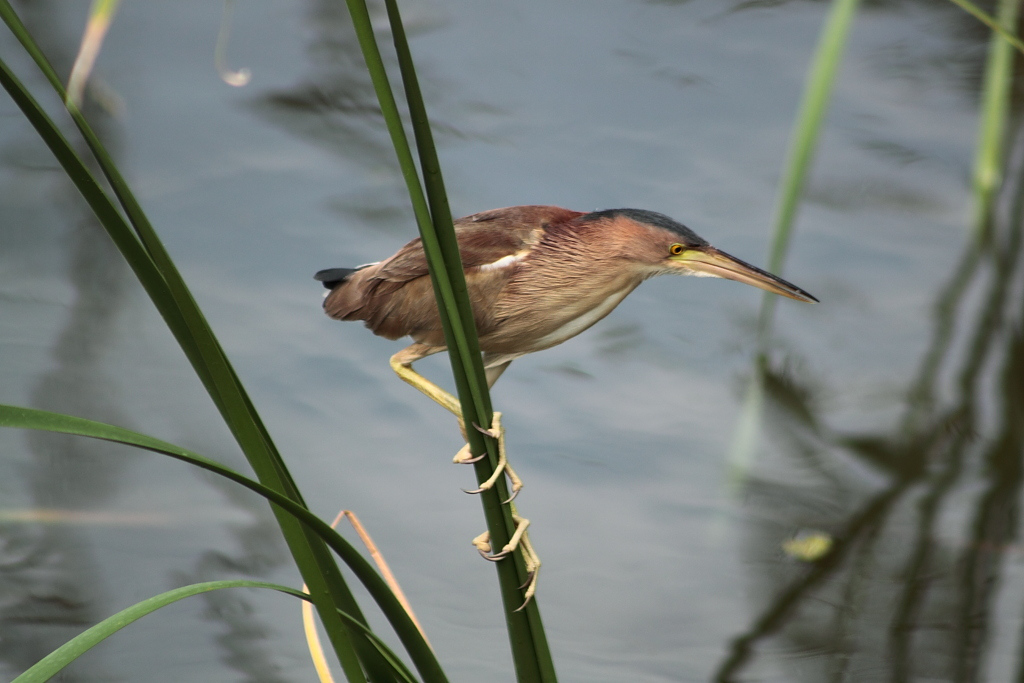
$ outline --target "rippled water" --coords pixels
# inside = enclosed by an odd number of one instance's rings
[[[663,278],[646,283],[594,329],[556,348],[516,361],[493,391],[507,429],[510,455],[527,484],[518,501],[543,560],[539,599],[560,678],[565,681],[1013,680],[1020,677],[1024,564],[1018,536],[1024,420],[1020,195],[1022,150],[1014,146],[995,224],[996,250],[972,251],[970,177],[986,31],[950,3],[872,2],[858,17],[783,275],[823,300],[815,307],[780,301],[765,385],[765,428],[751,463],[728,461],[752,364],[759,292],[728,281]],[[415,235],[407,199],[341,2],[262,2],[237,5],[227,62],[254,72],[250,86],[236,90],[218,80],[212,59],[222,6],[212,3],[123,3],[97,66],[101,100],[90,111],[211,321],[315,512],[355,509],[389,560],[453,681],[513,679],[493,571],[468,544],[483,525],[469,470],[448,464],[461,441],[453,419],[393,376],[386,359],[402,345],[323,317],[315,270],[378,260]],[[827,5],[819,2],[420,2],[403,4],[456,215],[512,204],[549,203],[581,210],[630,206],[666,212],[739,258],[763,265],[790,125]],[[0,675],[11,677],[86,626],[138,600],[189,581],[241,576],[299,582],[263,502],[176,462],[107,444],[8,430],[0,433]],[[66,412],[141,430],[244,468],[241,457],[151,304],[12,103],[0,97],[0,401]],[[68,669],[66,680],[312,680],[295,602],[282,596],[223,591],[180,603],[121,632]],[[18,8],[60,69],[72,59],[89,3],[38,1]],[[817,563],[794,558],[787,540],[831,537],[833,551]],[[40,93],[46,90],[6,33],[0,51]],[[446,360],[434,357],[421,368],[445,384]]]

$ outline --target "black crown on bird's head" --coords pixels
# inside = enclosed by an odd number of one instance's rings
[[[581,216],[577,220],[586,222],[604,219],[612,219],[623,216],[639,223],[648,225],[669,231],[681,237],[683,242],[688,246],[705,246],[709,243],[686,226],[661,213],[647,210],[627,208],[620,208],[597,211]]]

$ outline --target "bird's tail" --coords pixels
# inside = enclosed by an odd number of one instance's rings
[[[332,318],[342,320],[356,320],[365,319],[363,308],[366,303],[367,288],[372,280],[366,276],[371,274],[373,264],[366,264],[355,268],[334,268],[322,270],[314,275],[314,279],[322,282],[329,292],[325,294],[323,305],[326,313]]]
[[[359,270],[359,268],[332,268],[319,271],[314,275],[314,279],[323,283],[324,287],[330,290],[347,281],[351,275]]]

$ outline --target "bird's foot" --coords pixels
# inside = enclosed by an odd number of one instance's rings
[[[522,480],[508,464],[506,454],[504,431],[501,425],[501,412],[494,412],[491,429],[485,429],[477,425],[473,425],[479,432],[498,440],[498,461],[491,476],[476,489],[463,491],[476,495],[492,488],[498,479],[503,474],[508,477],[511,488],[511,496],[503,503],[509,503],[516,497],[523,486]],[[472,456],[468,443],[454,457],[453,462],[460,464],[465,464],[477,462],[487,454]]]
[[[466,438],[466,428],[462,418],[462,411],[458,399],[414,371],[411,364],[419,359],[443,349],[443,347],[431,347],[421,344],[414,344],[391,357],[391,367],[401,379],[411,385],[454,414],[458,420],[461,433]],[[527,572],[526,580],[520,588],[525,590],[524,601],[517,611],[525,608],[535,593],[540,561],[533,549],[526,531],[530,521],[517,515],[515,505],[511,504],[511,512],[516,528],[511,538],[499,553],[492,554],[488,532],[473,539],[473,544],[485,559],[496,561],[506,558],[517,549],[521,549]],[[504,434],[500,421],[501,414],[495,411],[491,428],[484,429],[474,424],[474,428],[498,441],[498,462],[492,475],[476,490],[468,492],[477,493],[491,489],[503,472],[509,478],[512,494],[506,503],[511,503],[522,487],[522,481],[508,465],[505,451]],[[473,456],[467,444],[455,455],[454,462],[467,464],[477,462],[487,454]],[[497,374],[488,380],[492,385]]]
[[[523,604],[514,611],[523,610],[533,597],[536,590],[541,562],[533,548],[526,530],[530,523],[528,519],[522,518],[513,512],[513,520],[516,525],[516,529],[509,541],[500,552],[492,554],[489,533],[486,531],[473,539],[472,543],[483,558],[492,561],[498,561],[507,557],[517,549],[521,549],[527,572],[526,581],[518,588],[525,589]]]

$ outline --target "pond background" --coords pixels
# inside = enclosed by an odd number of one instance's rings
[[[492,392],[508,433],[509,456],[527,485],[517,502],[543,561],[538,598],[562,681],[1020,680],[1024,558],[1018,541],[1023,377],[1017,191],[1004,193],[997,222],[1007,268],[969,271],[960,289],[950,284],[969,261],[972,207],[970,177],[987,30],[948,2],[870,2],[858,15],[783,275],[823,300],[815,306],[778,302],[765,427],[754,461],[737,475],[729,459],[753,356],[760,291],[719,280],[662,278],[646,283],[596,327],[563,345],[516,361]],[[227,63],[253,71],[252,84],[237,90],[218,80],[212,57],[223,8],[218,2],[123,3],[96,66],[99,100],[89,111],[234,363],[313,510],[328,519],[343,507],[357,512],[394,569],[452,680],[513,680],[493,570],[468,543],[483,527],[469,469],[449,465],[461,442],[454,419],[393,376],[386,359],[402,346],[322,316],[316,270],[379,260],[415,235],[407,197],[342,2],[254,0],[235,6]],[[418,0],[402,5],[456,216],[511,204],[556,204],[580,210],[633,206],[668,213],[732,255],[763,265],[789,132],[827,4],[641,1],[477,3]],[[138,600],[187,582],[241,576],[298,584],[274,522],[261,499],[165,458],[102,443],[8,430],[0,434],[0,677],[10,678],[83,628]],[[11,101],[0,97],[0,401],[70,413],[143,431],[246,469],[226,430],[147,297]],[[313,679],[294,599],[264,593],[225,591],[179,603],[126,629],[70,666],[63,681],[303,681]],[[78,45],[88,2],[39,0],[15,5],[59,70],[66,71]],[[831,563],[807,565],[783,552],[785,540],[821,530],[842,544]],[[38,94],[46,90],[5,32],[0,49]],[[435,356],[420,368],[446,385],[447,360]],[[934,306],[945,291],[964,295],[947,319]],[[942,348],[943,320],[954,333],[931,376],[928,350]],[[1010,187],[1020,183],[1021,150],[1010,148]]]

